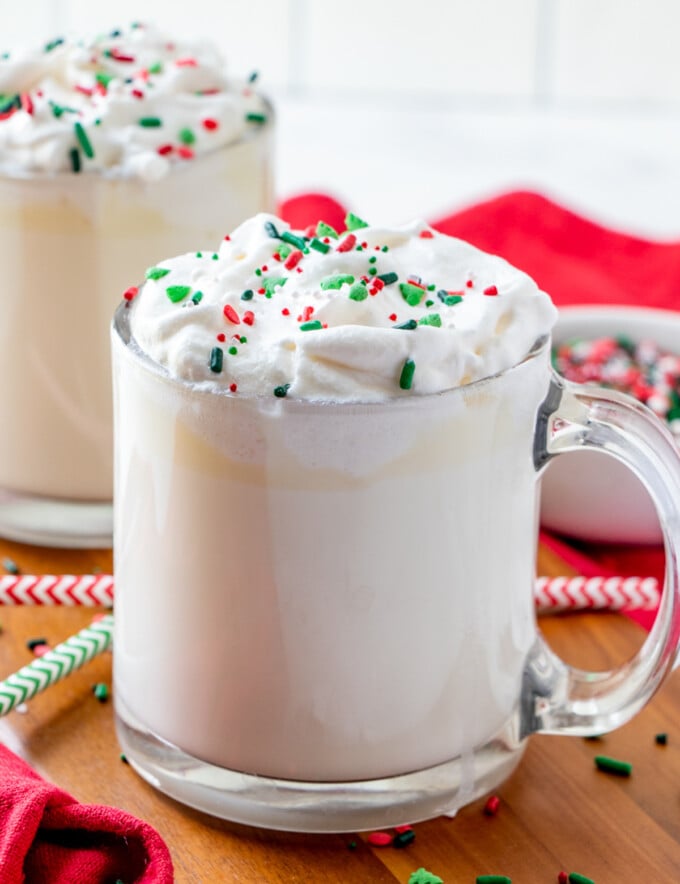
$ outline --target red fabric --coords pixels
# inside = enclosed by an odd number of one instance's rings
[[[643,306],[680,310],[680,243],[658,243],[611,230],[584,218],[540,195],[529,192],[512,192],[475,205],[434,222],[433,226],[443,232],[466,240],[485,250],[502,256],[531,275],[559,306],[582,304],[610,304]],[[571,542],[544,535],[544,542],[556,548],[562,558],[586,576],[611,575],[653,576],[663,581],[664,553],[662,547],[597,545]],[[287,219],[299,227],[305,227],[332,212],[335,226],[344,215],[344,207],[327,197],[311,193],[283,203],[281,209]],[[633,618],[649,629],[654,615],[640,612]]]
[[[0,744],[0,884],[114,884],[119,880],[125,884],[173,884],[173,869],[169,851],[158,834],[151,826],[117,808],[80,804],[65,792],[44,780],[30,766]]]

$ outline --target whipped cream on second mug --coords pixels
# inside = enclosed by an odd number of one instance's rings
[[[130,324],[137,345],[174,377],[248,396],[290,396],[312,401],[377,402],[402,395],[435,393],[491,376],[520,362],[539,338],[549,332],[558,314],[548,296],[525,274],[504,261],[417,222],[398,228],[370,227],[351,213],[346,220],[348,229],[340,234],[323,222],[303,232],[270,215],[260,213],[223,240],[218,252],[199,251],[170,259],[148,269],[143,290],[130,289],[125,296],[135,302]]]
[[[225,76],[224,59],[210,43],[175,40],[149,24],[137,23],[125,29],[117,29],[89,41],[56,39],[37,50],[8,52],[0,56],[0,170],[4,173],[107,171],[151,181],[164,177],[173,165],[235,142],[267,121],[267,105],[248,82]]]

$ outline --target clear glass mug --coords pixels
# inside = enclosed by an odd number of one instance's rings
[[[161,181],[146,183],[135,178],[101,174],[13,175],[0,173],[0,259],[3,269],[0,334],[0,410],[5,418],[0,436],[0,537],[55,546],[110,546],[112,533],[113,442],[109,335],[110,317],[122,294],[154,262],[202,245],[212,248],[226,232],[256,212],[273,209],[273,122],[268,122],[235,142],[176,168]]]
[[[114,674],[117,732],[125,755],[143,778],[181,802],[238,822],[297,831],[341,831],[393,826],[453,811],[495,787],[515,769],[531,733],[600,734],[621,725],[644,705],[670,670],[680,634],[678,558],[680,543],[680,459],[663,425],[637,404],[612,392],[566,385],[549,368],[549,343],[544,341],[520,364],[494,377],[436,395],[403,397],[377,405],[317,404],[273,397],[249,398],[213,392],[171,378],[135,348],[128,326],[129,310],[122,304],[113,322],[113,345],[116,456],[114,553],[116,582]],[[634,469],[652,493],[664,527],[669,569],[659,617],[637,657],[612,672],[589,673],[570,668],[547,647],[538,630],[533,606],[539,477],[545,462],[562,451],[595,448],[609,453]]]

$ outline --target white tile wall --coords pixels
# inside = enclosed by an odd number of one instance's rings
[[[398,102],[402,95],[426,99],[434,108],[462,100],[504,103],[513,98],[525,104],[596,102],[638,108],[648,105],[680,108],[680,0],[416,0],[240,0],[193,0],[175,5],[163,0],[118,0],[115,6],[84,0],[0,0],[0,47],[42,40],[68,29],[78,32],[104,30],[139,17],[164,23],[168,30],[194,37],[207,36],[221,44],[235,72],[261,71],[264,84],[278,91],[318,97],[326,93],[387,98]]]
[[[557,0],[554,85],[556,98],[637,102],[670,102],[680,105],[680,3],[676,0]]]

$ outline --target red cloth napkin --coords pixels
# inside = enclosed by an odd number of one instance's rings
[[[36,772],[4,746],[0,745],[0,884],[117,884],[173,884],[173,869],[169,851],[158,834],[151,826],[117,808],[80,804],[64,791],[42,779]]]
[[[535,193],[518,191],[499,196],[435,221],[433,226],[443,232],[466,240],[485,250],[502,256],[531,275],[559,306],[579,304],[610,304],[644,306],[666,309],[680,309],[680,243],[658,243],[605,228]],[[597,545],[577,543],[543,534],[543,541],[554,548],[562,558],[585,576],[653,576],[663,581],[664,555],[662,547]],[[342,229],[345,210],[338,202],[322,194],[307,194],[282,203],[283,216],[298,228],[323,219]],[[633,618],[648,628],[654,614],[638,613]]]

